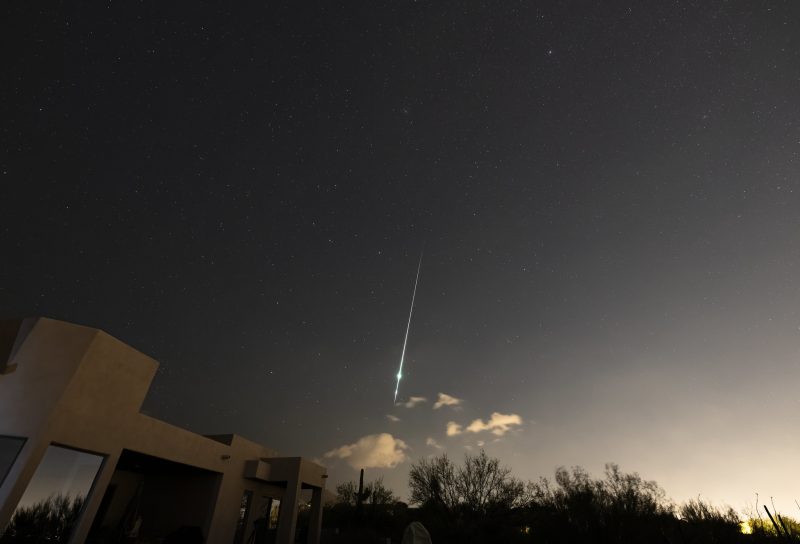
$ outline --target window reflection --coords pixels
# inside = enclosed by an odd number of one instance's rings
[[[69,539],[73,527],[78,520],[86,498],[103,461],[103,457],[63,447],[50,445],[17,506],[10,523],[0,540],[0,544],[11,544],[19,542],[43,542],[66,543]]]

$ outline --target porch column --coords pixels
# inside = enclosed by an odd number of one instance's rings
[[[298,513],[298,503],[300,495],[301,486],[301,482],[298,474],[293,481],[288,481],[285,492],[281,500],[277,533],[276,544],[294,544]]]
[[[307,544],[319,544],[321,533],[321,528],[323,508],[322,501],[322,488],[314,487],[312,491],[312,497],[310,514],[309,519],[308,535]]]

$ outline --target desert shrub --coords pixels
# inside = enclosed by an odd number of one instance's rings
[[[528,485],[527,523],[534,541],[546,543],[577,542],[641,542],[663,540],[663,536],[674,516],[673,505],[666,500],[665,492],[654,482],[642,479],[637,473],[622,473],[616,464],[608,464],[603,479],[594,479],[583,469],[577,466],[569,470],[562,467],[556,470],[554,484],[545,478]]]
[[[737,513],[731,508],[719,509],[707,502],[698,499],[691,500],[680,507],[678,514],[679,518],[682,523],[682,533],[685,541],[692,542],[724,543],[737,542],[742,538],[741,525],[742,521]]]
[[[336,488],[337,494],[336,503],[326,506],[323,521],[326,537],[323,541],[332,544],[342,543],[355,544],[377,542],[385,543],[387,537],[398,541],[407,522],[407,506],[398,500],[395,494],[384,485],[382,477],[364,485],[363,495],[359,501],[357,484],[352,481],[341,483]]]

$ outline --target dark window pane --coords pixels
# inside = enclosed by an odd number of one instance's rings
[[[15,461],[25,442],[24,438],[5,436],[0,436],[0,486],[3,482]]]

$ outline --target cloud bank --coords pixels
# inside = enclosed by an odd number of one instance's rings
[[[438,399],[433,406],[434,409],[438,409],[442,407],[447,406],[457,407],[462,404],[463,400],[440,392],[438,395]]]
[[[456,436],[464,432],[477,433],[485,431],[489,431],[496,436],[503,436],[505,433],[522,424],[522,420],[520,416],[516,414],[503,414],[496,412],[491,414],[489,421],[485,422],[481,419],[475,419],[465,428],[453,421],[447,422],[446,431],[447,436]]]
[[[431,437],[428,437],[426,441],[426,445],[430,447],[432,447],[436,449],[443,449],[443,446],[439,444],[436,440]]]
[[[407,408],[412,408],[418,404],[422,403],[427,402],[427,398],[419,396],[413,396],[408,399],[408,401],[401,404]]]
[[[405,451],[409,448],[404,441],[394,438],[390,433],[379,433],[381,434],[368,435],[361,438],[355,443],[341,446],[324,454],[324,458],[333,458],[344,459],[353,468],[393,468],[407,459]]]
[[[446,432],[447,436],[454,436],[462,433],[462,426],[453,421],[447,422]]]
[[[497,436],[502,436],[514,427],[522,425],[522,420],[520,416],[516,414],[503,414],[496,412],[491,414],[490,418],[486,423],[481,419],[474,420],[465,430],[468,432],[476,433],[484,431],[488,431]]]

